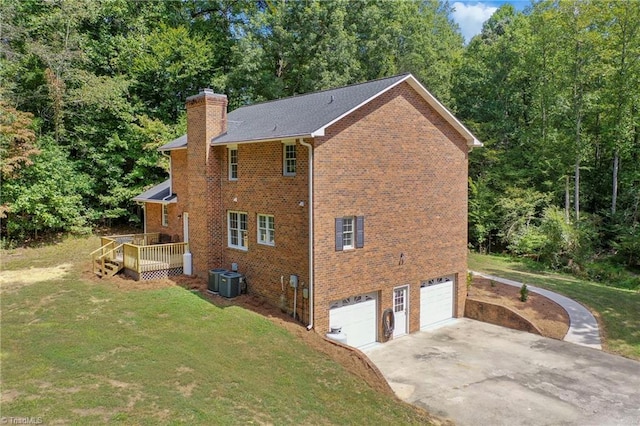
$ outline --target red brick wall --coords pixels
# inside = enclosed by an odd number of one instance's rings
[[[455,315],[460,317],[464,311],[467,241],[467,147],[463,138],[421,98],[407,83],[403,83],[329,128],[325,137],[315,141],[314,197],[315,201],[315,328],[320,334],[328,330],[328,308],[331,301],[362,293],[379,292],[379,318],[384,309],[392,307],[393,287],[410,285],[409,328],[411,332],[419,329],[419,303],[420,283],[428,279],[457,274],[457,297]],[[339,216],[365,216],[365,248],[335,252],[334,219]],[[401,252],[405,257],[404,265],[399,263]]]
[[[182,216],[188,205],[188,181],[186,172],[187,168],[187,149],[170,151],[171,159],[172,177],[172,192],[178,194],[177,203],[168,204],[168,226],[162,226],[162,213],[161,204],[157,203],[145,203],[145,212],[146,230],[150,233],[157,232],[170,235],[175,240],[180,241],[184,241]]]
[[[174,173],[185,174],[179,178],[185,181],[188,188],[188,195],[183,205],[189,214],[189,243],[193,261],[193,273],[204,277],[207,272],[220,258],[221,224],[214,218],[219,217],[220,202],[220,159],[210,145],[212,138],[226,131],[226,113],[227,101],[226,96],[209,93],[201,93],[187,99],[187,133],[188,143],[186,159],[186,170],[181,170],[175,164]]]
[[[294,292],[288,284],[290,274],[298,275],[300,287],[298,292],[297,307],[298,316],[304,321],[309,322],[308,300],[302,298],[302,287],[308,287],[308,152],[306,147],[297,143],[297,171],[294,177],[283,176],[283,144],[279,141],[254,144],[238,144],[238,181],[228,180],[228,149],[224,147],[214,147],[222,160],[220,188],[222,194],[221,213],[219,217],[223,225],[222,262],[214,266],[230,269],[233,262],[237,263],[239,272],[246,276],[249,292],[263,297],[273,304],[279,305],[282,292],[281,277],[283,277],[287,310],[292,310]],[[248,219],[248,251],[228,247],[227,234],[227,211],[246,211]],[[275,247],[257,243],[257,214],[273,215],[275,227]]]
[[[403,83],[329,128],[325,137],[315,140],[314,193],[315,328],[320,334],[328,330],[328,309],[330,301],[370,292],[379,292],[379,317],[383,310],[392,306],[393,287],[410,285],[410,332],[419,329],[419,295],[421,281],[448,275],[457,275],[456,317],[464,313],[467,239],[467,146],[463,138],[420,97],[407,83]],[[227,146],[208,147],[208,143],[226,124],[225,102],[217,95],[200,94],[188,102],[188,127],[189,149],[172,151],[174,192],[178,193],[178,203],[170,206],[170,228],[182,235],[180,214],[190,212],[190,241],[195,273],[205,277],[210,269],[222,267],[229,270],[234,261],[247,280],[249,292],[259,295],[278,306],[284,293],[288,312],[293,306],[293,291],[288,285],[289,274],[299,275],[298,315],[307,323],[309,314],[308,301],[302,298],[302,289],[308,286],[308,150],[297,143],[297,176],[282,176],[282,142],[238,145],[238,181],[228,180]],[[339,216],[365,216],[365,248],[335,252],[334,219]],[[248,216],[248,251],[227,248],[227,214],[229,210],[246,212]],[[274,215],[275,221],[275,247],[257,244],[257,213]],[[147,212],[149,232],[151,222],[160,224],[159,209],[151,205]],[[405,257],[404,265],[399,264],[401,252]]]
[[[168,235],[172,238],[177,238],[178,242],[182,240],[182,224],[180,216],[179,218],[180,213],[176,204],[168,204],[168,226],[162,226],[162,205],[158,203],[145,203],[145,218],[147,225],[146,232],[151,233],[155,232]]]

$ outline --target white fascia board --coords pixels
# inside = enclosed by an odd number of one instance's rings
[[[162,152],[172,151],[177,150],[187,149],[187,148],[186,144],[185,146],[169,148],[161,149],[161,147],[157,149],[157,151]]]
[[[212,139],[209,146],[230,146],[244,144],[258,143],[280,141],[293,140],[303,138],[311,138],[318,135],[310,134],[290,135],[281,136],[273,138],[269,138],[257,139],[241,141],[217,142]]]
[[[467,142],[467,145],[471,148],[484,146],[446,107],[445,107],[421,84],[415,78],[412,74],[408,74],[406,77],[389,86],[345,113],[311,133],[311,137],[324,136],[327,128],[368,103],[405,81],[425,99],[430,106],[431,106],[452,125]]]
[[[144,199],[134,198],[131,200],[138,202],[145,203],[166,204],[172,204],[177,203],[177,196],[170,200],[158,200]]]
[[[408,79],[413,78],[410,74],[400,80],[377,93],[373,96],[367,99],[348,111],[339,116],[311,133],[311,137],[324,136],[325,134],[325,130],[330,126],[339,121],[353,112],[385,93]]]
[[[482,147],[483,145],[454,115],[431,94],[421,83],[411,76],[411,78],[407,81],[413,89],[422,95],[429,105],[433,107],[440,115],[446,119],[448,123],[452,125],[466,141],[468,146],[471,148],[478,147]]]

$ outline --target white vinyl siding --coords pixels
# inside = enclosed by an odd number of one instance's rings
[[[234,248],[245,250],[248,248],[247,235],[247,213],[232,211],[228,211],[228,246]]]
[[[275,235],[274,216],[269,215],[258,214],[258,243],[271,246],[275,245]]]

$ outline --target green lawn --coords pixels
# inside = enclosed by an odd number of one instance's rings
[[[429,420],[423,412],[375,391],[326,356],[315,351],[287,331],[255,313],[236,307],[217,307],[195,294],[178,286],[152,290],[121,290],[106,282],[95,283],[82,278],[81,269],[87,267],[86,253],[99,245],[95,237],[90,239],[68,240],[55,247],[2,252],[4,276],[1,285],[2,330],[1,341],[2,417],[41,417],[45,424],[84,424],[118,423],[127,424],[226,424],[249,423],[272,424],[424,424]],[[71,264],[68,274],[36,282],[29,278],[45,271],[39,269],[8,275],[30,266],[41,268],[52,267],[65,262]]]
[[[470,254],[469,259],[469,269],[523,282],[554,291],[572,298],[595,311],[599,314],[605,332],[604,341],[606,350],[631,358],[640,359],[640,292],[611,287],[598,283],[582,280],[570,275],[535,271],[528,267],[523,263],[505,257]]]

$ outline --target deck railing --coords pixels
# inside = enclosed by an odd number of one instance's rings
[[[188,251],[188,243],[182,242],[170,242],[164,243],[168,236],[160,233],[145,233],[137,234],[116,235],[101,237],[101,247],[91,253],[95,269],[97,264],[96,260],[115,260],[123,262],[125,268],[140,274],[147,272],[183,267],[183,254]]]
[[[101,243],[103,246],[110,241],[114,241],[120,244],[130,243],[129,244],[145,246],[147,245],[156,244],[160,242],[160,233],[144,233],[140,234],[133,234],[115,235],[111,236],[101,237]]]
[[[123,244],[123,251],[124,267],[140,273],[159,270],[175,268],[183,266],[183,254],[188,251],[188,243],[181,242],[179,243],[174,243],[151,245],[136,245],[127,243]]]

